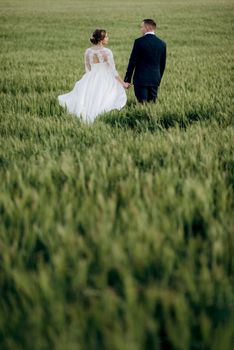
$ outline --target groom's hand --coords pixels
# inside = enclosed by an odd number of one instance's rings
[[[132,85],[131,84],[126,82],[125,85],[126,89],[132,88],[131,87]]]

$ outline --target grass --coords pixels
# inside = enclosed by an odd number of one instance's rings
[[[0,0],[0,38],[1,42],[0,65],[1,144],[0,153],[1,176],[0,195],[0,347],[5,350],[46,349],[66,350],[81,349],[133,350],[152,349],[213,349],[231,349],[234,331],[234,281],[233,194],[234,172],[233,147],[233,63],[232,22],[234,7],[231,1],[206,0],[156,1],[54,1]],[[57,96],[70,90],[84,73],[83,54],[89,43],[89,35],[97,26],[107,28],[118,71],[124,76],[133,41],[139,34],[138,26],[142,18],[154,17],[158,24],[157,34],[168,44],[167,66],[156,105],[141,106],[136,103],[132,89],[128,93],[128,104],[122,111],[100,115],[91,126],[84,124],[77,118],[68,114],[58,105]]]

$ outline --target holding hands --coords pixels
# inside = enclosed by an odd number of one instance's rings
[[[129,89],[132,85],[132,84],[125,82],[124,81],[123,86],[125,89]]]

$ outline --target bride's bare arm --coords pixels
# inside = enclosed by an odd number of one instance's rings
[[[118,76],[114,78],[118,81],[119,81],[121,85],[125,88],[129,88],[130,86],[130,84],[123,81],[123,79],[119,76]]]

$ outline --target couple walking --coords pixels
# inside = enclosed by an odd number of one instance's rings
[[[105,29],[96,29],[90,39],[93,46],[86,49],[84,57],[86,72],[80,80],[76,82],[73,90],[63,95],[58,96],[59,103],[62,107],[67,108],[68,112],[77,116],[86,122],[93,122],[98,115],[115,109],[119,110],[124,107],[127,101],[126,89],[131,87],[132,74],[135,95],[139,103],[143,103],[152,101],[155,102],[157,98],[157,93],[164,71],[166,63],[166,43],[155,35],[156,23],[150,19],[144,19],[141,24],[141,28],[142,37],[135,40],[124,80],[121,79],[116,69],[112,51],[105,47],[108,43],[108,35]]]

